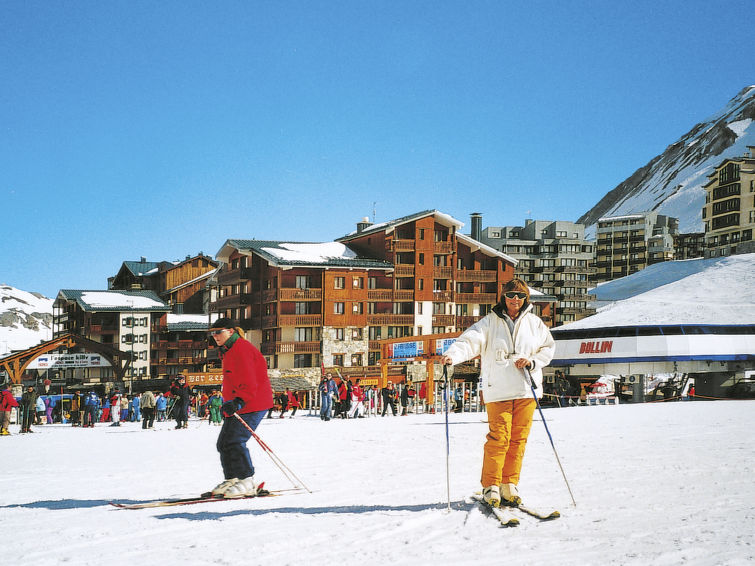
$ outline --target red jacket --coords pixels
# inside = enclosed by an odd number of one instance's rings
[[[264,357],[251,343],[239,336],[228,349],[222,346],[221,351],[223,371],[222,396],[225,402],[237,398],[244,400],[245,406],[238,412],[242,414],[270,409],[273,405],[273,394],[267,371],[267,367]]]
[[[18,407],[18,403],[14,397],[9,390],[0,391],[0,411],[10,411],[13,407]]]

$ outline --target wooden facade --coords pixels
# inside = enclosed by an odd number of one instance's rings
[[[287,251],[317,245],[248,240],[228,240],[215,257],[223,264],[217,278],[217,295],[211,306],[211,311],[238,321],[250,340],[258,346],[272,368],[303,367],[362,367],[365,375],[379,374],[380,339],[454,332],[467,328],[496,305],[503,285],[514,276],[514,261],[503,254],[459,232],[462,223],[437,211],[426,211],[375,227],[363,222],[356,232],[336,240],[351,252],[350,256],[317,261],[291,260]]]

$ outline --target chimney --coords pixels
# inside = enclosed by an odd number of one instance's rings
[[[141,257],[140,263],[146,263],[146,257],[142,256]]]
[[[482,213],[473,212],[471,215],[471,237],[477,241],[481,241],[482,223]]]
[[[357,233],[361,233],[362,232],[367,228],[373,224],[370,222],[368,217],[363,217],[362,221],[357,223]]]

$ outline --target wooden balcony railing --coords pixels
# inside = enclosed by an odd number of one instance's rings
[[[375,315],[367,315],[367,321],[368,325],[373,326],[395,325],[398,326],[410,326],[414,324],[414,315],[377,314]]]
[[[434,242],[434,253],[448,254],[452,253],[453,249],[452,243],[450,242]]]
[[[279,326],[283,327],[286,326],[291,327],[322,326],[322,315],[318,314],[310,314],[306,315],[279,315],[278,320]]]
[[[280,354],[303,353],[319,353],[321,350],[321,345],[320,341],[302,342],[293,341],[295,342],[281,342],[275,343],[275,353]]]
[[[415,241],[407,239],[393,239],[393,247],[394,251],[415,251]]]
[[[415,270],[413,265],[395,265],[394,272],[395,276],[400,277],[413,277]]]
[[[497,299],[496,294],[492,293],[456,293],[456,303],[477,304],[493,304],[497,303]]]
[[[463,282],[492,282],[496,281],[496,271],[484,270],[457,270],[455,275],[456,281]]]
[[[291,289],[286,288],[280,289],[279,298],[282,301],[300,301],[321,300],[322,296],[322,289]]]
[[[454,302],[454,292],[450,291],[434,290],[433,293],[433,301],[438,302]]]
[[[432,322],[433,326],[443,326],[447,327],[450,326],[455,326],[456,318],[454,315],[432,315]]]
[[[437,279],[451,279],[452,275],[452,268],[444,266],[435,266],[433,269],[433,277]]]

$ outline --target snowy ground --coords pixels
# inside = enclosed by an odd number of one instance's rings
[[[108,501],[132,502],[197,493],[221,480],[214,442],[218,429],[193,420],[188,430],[174,431],[169,423],[159,423],[157,431],[144,431],[131,422],[118,429],[104,425],[84,430],[63,425],[37,426],[35,434],[0,438],[0,530],[4,535],[2,564],[159,564],[163,565],[342,564],[560,564],[660,564],[743,565],[755,562],[755,465],[752,432],[755,427],[755,400],[546,409],[545,414],[579,506],[573,508],[541,422],[534,422],[520,486],[527,502],[535,506],[558,506],[564,517],[545,524],[524,517],[518,529],[503,529],[463,499],[477,488],[486,425],[477,412],[450,416],[452,512],[446,512],[446,458],[443,414],[323,422],[305,414],[292,419],[265,420],[257,432],[315,493],[252,500],[133,511],[109,507]],[[289,488],[290,484],[251,440],[258,475],[271,488]]]

